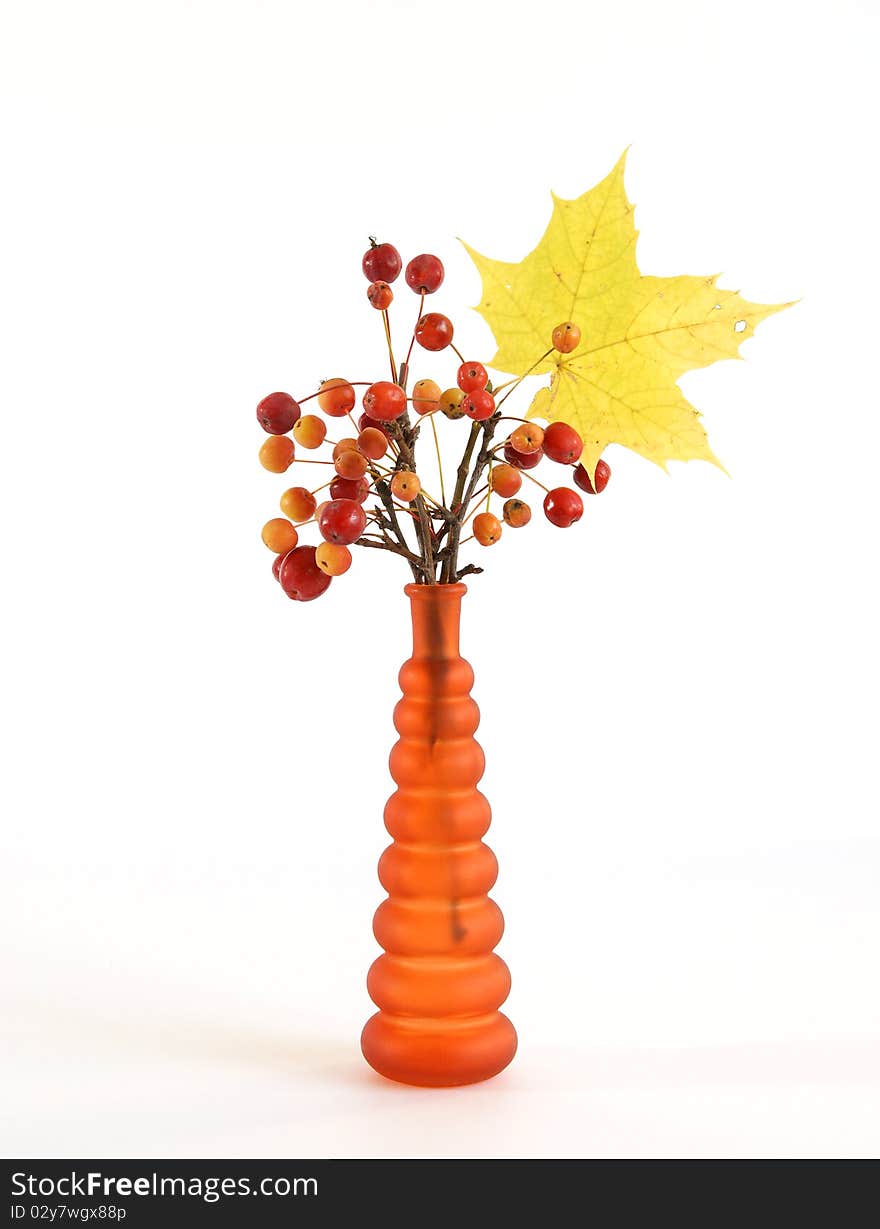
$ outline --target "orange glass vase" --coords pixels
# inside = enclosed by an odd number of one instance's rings
[[[510,975],[506,964],[493,950],[501,937],[504,923],[500,909],[487,895],[498,875],[495,856],[482,839],[490,824],[490,805],[476,787],[484,768],[484,753],[474,737],[480,713],[470,694],[474,673],[459,651],[460,610],[465,584],[406,585],[412,608],[413,654],[399,672],[403,696],[395,708],[394,723],[400,737],[390,755],[390,769],[397,788],[384,809],[385,824],[393,840],[379,861],[379,878],[388,895],[374,916],[374,935],[384,951],[368,971],[367,990],[379,1009],[362,1030],[362,1052],[373,1069],[392,1080],[420,1086],[448,1086],[477,1082],[496,1075],[512,1060],[518,1043],[512,1023],[498,1010],[510,991]]]

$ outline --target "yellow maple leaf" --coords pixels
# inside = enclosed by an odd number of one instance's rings
[[[527,417],[571,423],[584,439],[583,463],[591,475],[603,450],[611,443],[622,444],[666,469],[666,461],[700,459],[720,464],[711,449],[698,412],[684,397],[676,381],[683,373],[738,354],[740,343],[751,336],[758,322],[792,304],[764,305],[747,302],[736,292],[718,288],[716,277],[653,277],[640,274],[635,253],[638,234],[624,186],[625,152],[609,175],[595,187],[573,201],[553,197],[553,214],[540,244],[518,264],[491,260],[464,244],[482,276],[483,294],[477,309],[493,330],[498,350],[491,366],[515,376],[551,371],[551,382],[534,396]],[[581,342],[573,354],[547,353],[553,327],[570,320],[581,329]]]

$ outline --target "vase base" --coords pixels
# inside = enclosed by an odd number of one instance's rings
[[[449,1087],[481,1082],[499,1074],[513,1059],[517,1046],[516,1032],[509,1019],[499,1011],[471,1017],[423,1018],[394,1016],[380,1010],[366,1023],[361,1036],[362,1052],[369,1065],[381,1075],[396,1082],[423,1087]]]

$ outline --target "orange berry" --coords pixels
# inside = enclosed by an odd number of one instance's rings
[[[482,512],[475,517],[473,523],[473,533],[478,543],[484,546],[494,545],[500,538],[502,533],[502,525],[494,514],[487,512]]]
[[[269,520],[263,527],[261,533],[262,539],[265,544],[274,554],[279,555],[285,554],[297,545],[298,537],[297,531],[290,521],[280,517]]]
[[[509,438],[509,442],[517,453],[528,455],[536,452],[542,447],[544,435],[543,429],[533,423],[523,423],[512,432]]]
[[[367,290],[367,296],[370,303],[375,309],[385,311],[390,307],[394,297],[392,289],[388,283],[382,280],[371,283]]]
[[[365,456],[372,460],[379,460],[387,453],[388,441],[386,436],[380,429],[373,427],[365,427],[356,440],[358,450]]]
[[[421,415],[437,409],[440,403],[441,389],[435,381],[428,379],[420,379],[413,387],[413,408]]]
[[[259,451],[259,459],[262,466],[267,470],[274,473],[284,473],[294,461],[295,449],[293,441],[287,435],[274,435],[264,441]]]
[[[367,469],[367,460],[359,451],[347,450],[340,453],[334,462],[334,468],[340,477],[350,480],[357,480],[363,477]]]
[[[571,322],[563,322],[555,327],[552,333],[552,346],[558,353],[568,354],[577,349],[581,339],[581,330],[577,325]]]
[[[351,451],[358,452],[358,442],[355,438],[349,437],[344,437],[337,442],[333,447],[332,458],[334,461],[344,452]]]
[[[315,561],[324,573],[330,576],[338,576],[344,574],[351,567],[352,557],[350,550],[344,545],[324,541],[316,548]]]
[[[519,499],[514,498],[506,501],[503,507],[503,518],[506,524],[512,527],[521,527],[527,524],[531,518],[531,508],[527,503]]]
[[[417,497],[421,489],[420,478],[412,471],[399,471],[394,474],[390,484],[393,495],[402,502],[411,502]]]
[[[303,415],[295,425],[293,432],[295,440],[304,448],[311,450],[319,448],[325,439],[327,427],[323,420],[315,415]]]
[[[522,485],[521,473],[513,466],[504,463],[493,466],[490,475],[490,486],[492,490],[504,498],[515,495],[520,489]]]
[[[304,522],[310,520],[314,514],[317,500],[305,487],[295,487],[289,489],[282,494],[280,501],[281,510],[293,522]]]
[[[355,391],[351,384],[341,378],[332,378],[322,382],[317,400],[321,410],[330,417],[343,417],[353,409],[356,401]]]
[[[456,420],[464,417],[465,413],[461,406],[466,394],[459,387],[446,389],[440,396],[440,410],[449,420]]]

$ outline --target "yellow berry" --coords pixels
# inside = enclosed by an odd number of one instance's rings
[[[504,498],[515,495],[520,489],[522,485],[522,477],[519,471],[513,466],[503,463],[494,466],[490,473],[490,486],[492,490]]]
[[[293,441],[286,435],[271,436],[271,437],[264,441],[259,451],[259,459],[262,466],[267,470],[274,473],[284,473],[294,461],[295,450]]]
[[[379,460],[386,454],[388,447],[388,441],[385,435],[379,428],[367,427],[359,435],[357,441],[357,448],[365,456],[372,460]]]
[[[311,450],[316,449],[322,445],[326,435],[326,425],[322,419],[315,415],[304,415],[298,420],[293,429],[294,438],[302,447]]]
[[[402,502],[411,502],[417,497],[421,489],[420,480],[416,474],[410,471],[399,471],[394,474],[390,484],[393,495]]]
[[[346,450],[339,453],[334,462],[334,468],[340,477],[351,480],[357,480],[363,477],[367,469],[367,461],[364,455],[358,451]]]
[[[528,455],[536,452],[543,446],[544,432],[542,428],[533,423],[524,423],[512,432],[510,436],[510,443],[517,453]]]
[[[292,522],[304,522],[310,520],[314,514],[316,506],[316,499],[305,487],[295,487],[289,489],[282,494],[280,501],[281,510]]]
[[[317,399],[320,409],[330,417],[343,417],[353,409],[356,399],[354,389],[350,383],[341,378],[334,378],[323,381],[320,386],[320,390]]]
[[[428,379],[421,379],[414,384],[412,401],[414,410],[421,415],[437,409],[440,403],[441,389],[435,381]]]
[[[261,534],[263,542],[275,554],[285,554],[297,545],[298,533],[294,526],[287,520],[283,518],[273,518],[264,525]]]
[[[324,573],[330,576],[338,576],[344,574],[351,567],[352,557],[351,553],[346,546],[324,541],[316,548],[315,561]]]
[[[466,395],[464,391],[457,387],[444,390],[440,397],[440,411],[451,420],[456,420],[464,417],[465,413],[461,406]]]
[[[527,524],[531,518],[531,507],[525,502],[516,498],[507,500],[503,506],[503,518],[505,523],[512,527],[521,527]]]
[[[581,330],[577,325],[571,322],[563,322],[555,327],[552,333],[552,346],[558,353],[568,354],[577,349],[581,339]]]
[[[489,546],[494,544],[500,539],[502,532],[502,525],[494,514],[485,511],[475,517],[473,523],[473,533],[476,540],[483,546]]]

